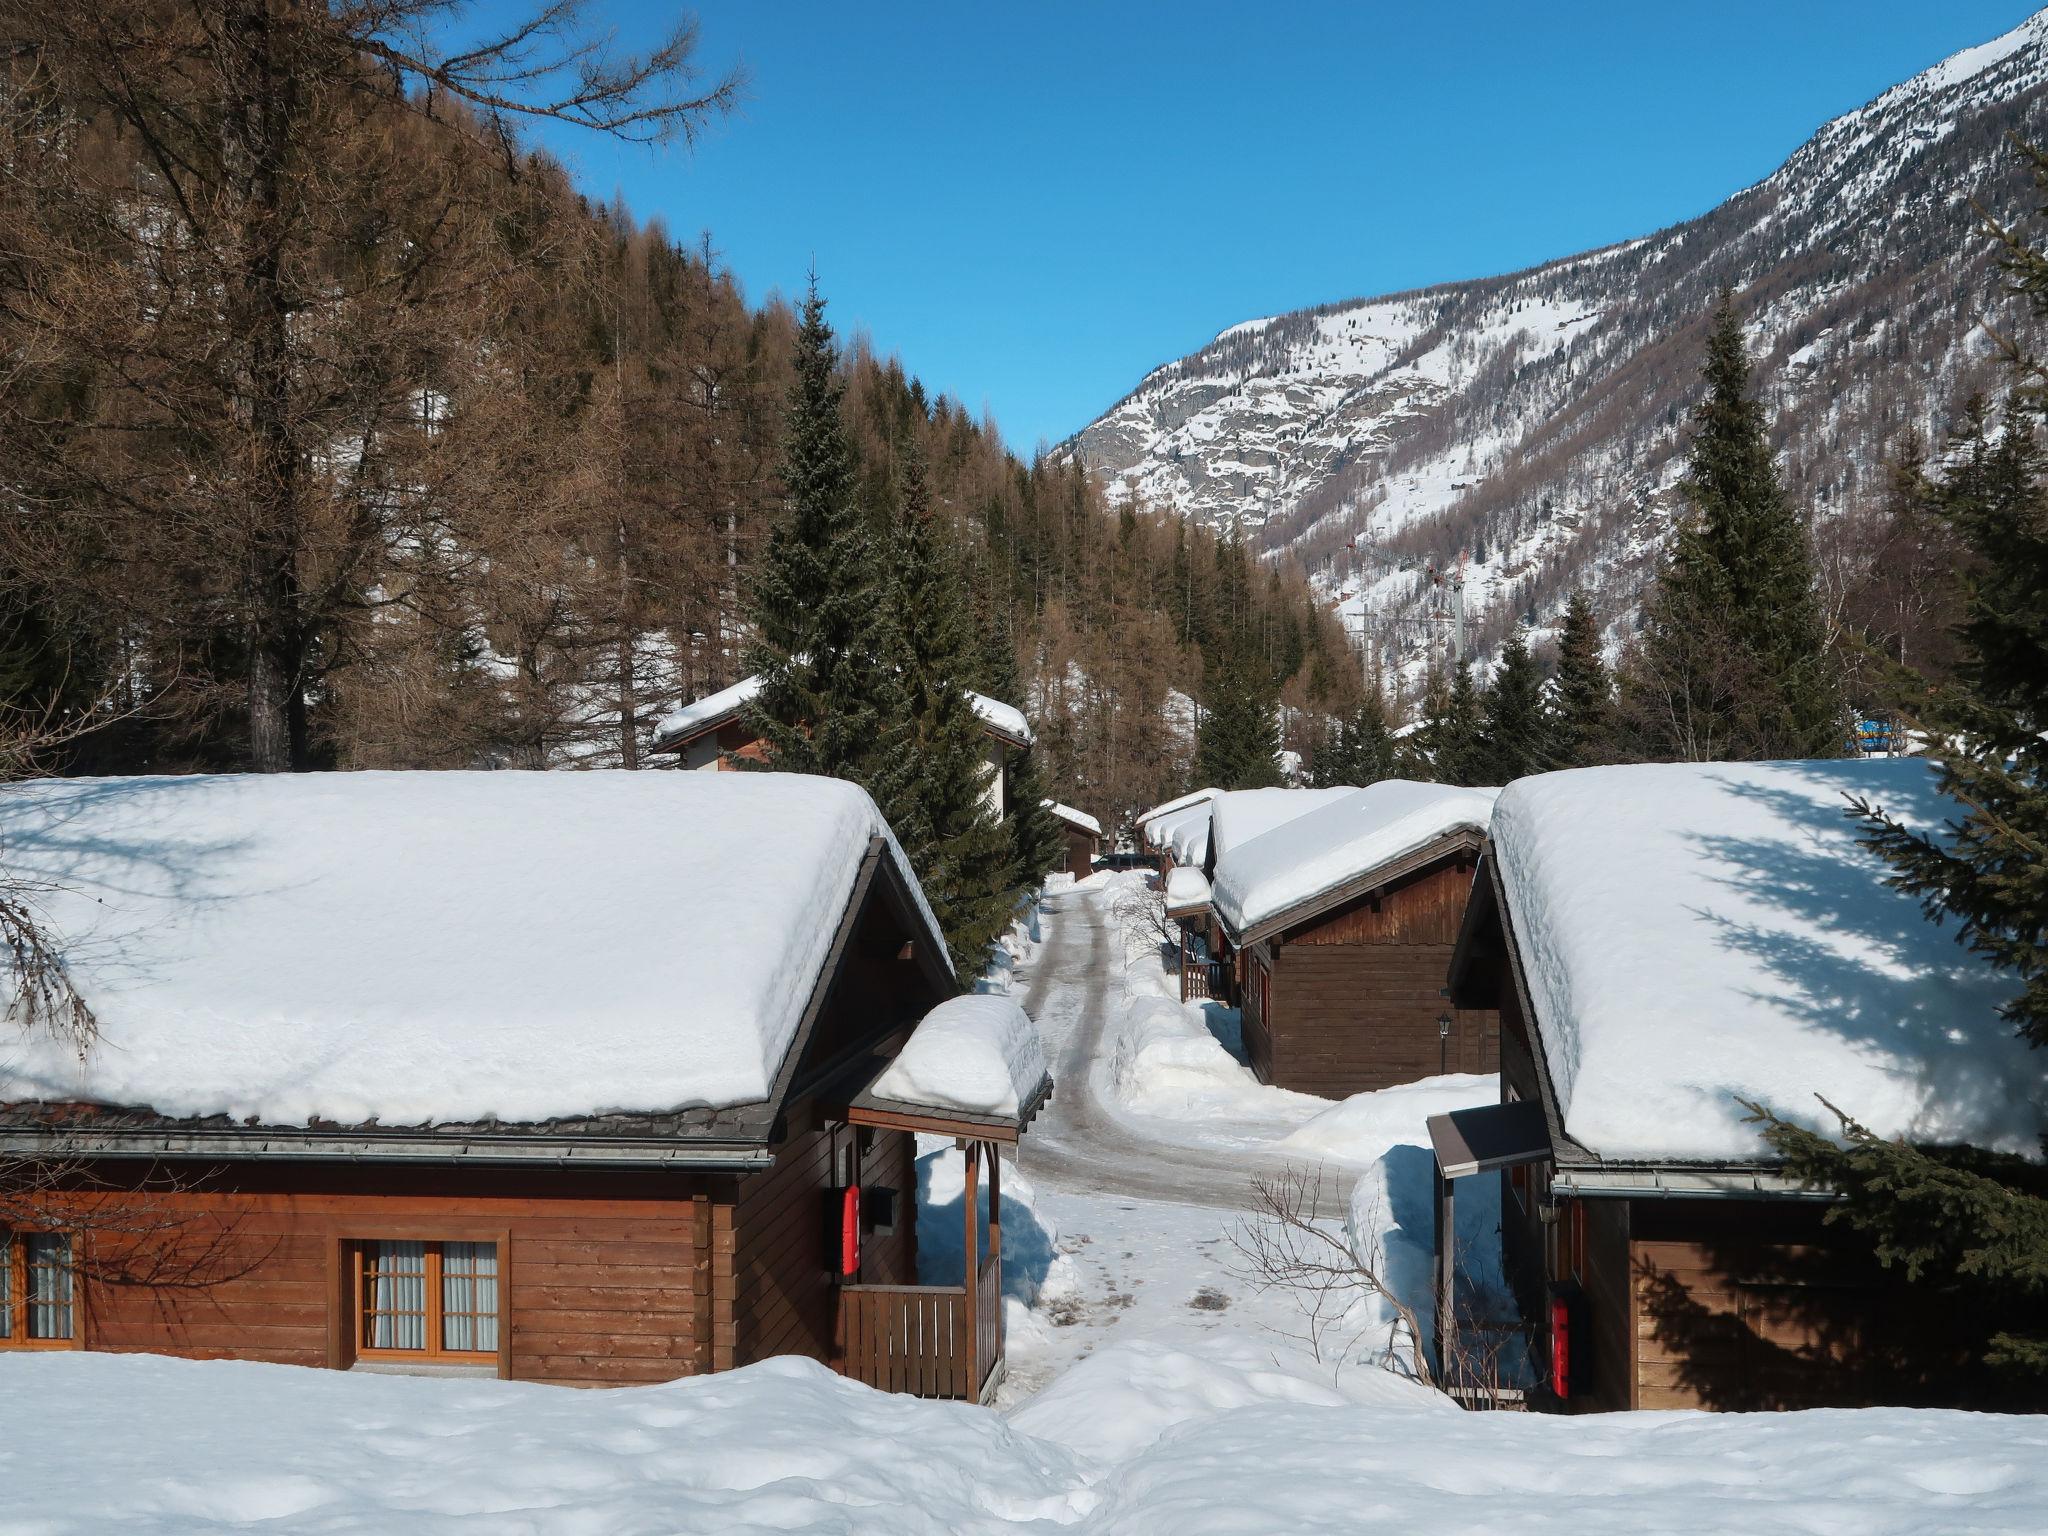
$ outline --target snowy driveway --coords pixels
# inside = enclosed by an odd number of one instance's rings
[[[1250,1207],[1252,1177],[1307,1160],[1153,1138],[1123,1122],[1103,1101],[1099,1078],[1108,1048],[1105,1031],[1125,1001],[1125,950],[1114,909],[1115,887],[1092,883],[1045,894],[1045,942],[1024,973],[1023,1005],[1036,1023],[1053,1064],[1056,1092],[1020,1144],[1019,1165],[1036,1184],[1076,1195],[1112,1195],[1238,1212]],[[1355,1172],[1329,1168],[1318,1213],[1342,1218]]]

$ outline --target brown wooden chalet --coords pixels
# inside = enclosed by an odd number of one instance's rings
[[[1491,1006],[1458,1007],[1446,997],[1445,983],[1494,792],[1391,780],[1322,801],[1304,814],[1221,851],[1215,864],[1213,912],[1224,952],[1235,958],[1247,1057],[1262,1082],[1336,1098],[1451,1072],[1491,1072],[1498,1062],[1498,1015]]]
[[[1051,1089],[1041,1080],[1006,1114],[876,1097],[873,1086],[929,1012],[958,989],[928,907],[870,802],[853,787],[789,775],[447,774],[64,782],[0,790],[0,818],[17,861],[67,871],[70,895],[52,902],[49,925],[100,1028],[83,1055],[42,1031],[0,1064],[0,1155],[39,1171],[40,1188],[10,1202],[9,1254],[19,1285],[0,1347],[140,1351],[363,1370],[475,1374],[583,1385],[649,1383],[799,1353],[882,1388],[975,1401],[1002,1372],[1000,1161]],[[966,1161],[965,1253],[984,1256],[953,1285],[918,1283],[916,1132],[949,1137]],[[794,872],[786,879],[729,860],[748,848]],[[759,1064],[730,1041],[767,1019]],[[763,1000],[754,1015],[708,1015],[730,998]],[[450,1112],[419,1117],[416,1106],[445,1095]],[[463,1061],[491,1086],[464,1090]]]
[[[745,704],[759,691],[759,679],[750,677],[680,708],[657,725],[651,750],[658,754],[673,754],[681,768],[720,771],[738,762],[759,762],[765,759],[765,746],[743,723]],[[967,698],[981,724],[986,747],[988,804],[1000,816],[1009,808],[1010,765],[1033,745],[1033,735],[1024,714],[1013,706],[983,694],[970,692]]]
[[[1995,1406],[1999,1400],[1939,1306],[1878,1265],[1850,1229],[1825,1222],[1832,1194],[1788,1179],[1746,1119],[1746,1101],[1833,1130],[1821,1094],[1884,1134],[2037,1153],[2043,1074],[1996,1012],[2008,987],[1886,880],[1842,811],[1846,795],[1867,796],[1913,824],[1936,829],[1952,813],[1923,763],[1663,765],[1576,771],[1520,781],[1502,794],[1451,966],[1451,999],[1462,1008],[1499,1008],[1502,1103],[1431,1120],[1437,1168],[1437,1328],[1449,1374],[1492,1351],[1468,1347],[1504,1320],[1475,1314],[1454,1241],[1460,1204],[1497,1180],[1505,1269],[1536,1365],[1538,1403],[1570,1411],[1687,1408],[1758,1409],[1879,1404]]]
[[[1094,873],[1095,863],[1100,851],[1101,827],[1096,818],[1076,809],[1047,800],[1044,807],[1061,823],[1066,849],[1065,871],[1078,881],[1087,879]]]

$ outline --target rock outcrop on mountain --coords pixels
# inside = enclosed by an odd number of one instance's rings
[[[1471,649],[1483,653],[1514,621],[1547,628],[1574,586],[1591,590],[1616,639],[1626,632],[1673,515],[1706,320],[1723,286],[1738,289],[1788,488],[1814,519],[1825,562],[1856,558],[1846,528],[1885,496],[1889,464],[1912,436],[1938,447],[1967,392],[1999,387],[2002,365],[1985,327],[2013,317],[1978,208],[2011,221],[2039,201],[2011,140],[2048,143],[2048,11],[2002,37],[1954,56],[1824,127],[1770,176],[1698,218],[1644,238],[1514,274],[1329,305],[1234,326],[1196,353],[1152,371],[1131,394],[1058,450],[1079,457],[1113,492],[1236,529],[1259,551],[1301,559],[1385,665],[1411,679],[1451,644],[1454,608],[1462,598]]]

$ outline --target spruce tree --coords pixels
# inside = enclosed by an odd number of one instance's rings
[[[1996,444],[1975,443],[1930,490],[1929,507],[1965,545],[1963,654],[1954,682],[1931,690],[1926,725],[1944,790],[1955,797],[1958,814],[1943,834],[1927,837],[1886,816],[1881,806],[1858,805],[1868,840],[1895,868],[1893,884],[1920,897],[1931,918],[1954,918],[1961,938],[2020,989],[2004,1012],[2016,1031],[2036,1048],[2048,1048],[2048,673],[2048,492],[2037,434],[2047,400],[2038,389],[2039,367],[2030,362]],[[2030,1406],[2048,1402],[2048,1174],[2037,1164],[1965,1149],[1928,1147],[1878,1138],[1845,1117],[1841,1143],[1760,1113],[1768,1139],[1798,1177],[1839,1190],[1847,1199],[1828,1214],[1869,1236],[1880,1259],[1932,1291],[1943,1315],[1966,1322],[1981,1342],[1982,1359]],[[2007,271],[2038,317],[2048,313],[2048,256],[2007,232]],[[2038,178],[2048,187],[2048,163],[2035,154]]]
[[[1499,786],[1543,769],[1550,755],[1550,722],[1544,703],[1541,675],[1518,628],[1514,630],[1503,647],[1501,662],[1484,696],[1480,745],[1473,766],[1479,775],[1475,781]]]
[[[901,693],[910,729],[910,761],[914,769],[907,814],[898,830],[950,947],[956,972],[963,981],[979,975],[1016,905],[1017,887],[1011,837],[988,800],[987,737],[969,696],[969,683],[981,659],[971,626],[969,603],[948,531],[932,509],[923,454],[913,432],[900,452],[890,611],[894,614]]]
[[[1713,318],[1703,373],[1708,393],[1695,415],[1688,473],[1682,487],[1688,510],[1645,608],[1643,638],[1626,671],[1623,700],[1625,725],[1634,754],[1650,760],[1743,760],[1840,756],[1847,746],[1847,716],[1835,659],[1828,650],[1808,537],[1780,488],[1759,405],[1749,395],[1750,369],[1732,293],[1725,292]]]
[[[890,824],[914,842],[913,761],[882,560],[858,504],[854,455],[842,418],[837,352],[815,283],[804,302],[795,348],[795,372],[782,447],[781,478],[786,507],[753,573],[748,600],[752,630],[745,661],[761,685],[742,713],[746,725],[765,745],[765,767],[848,779],[868,789]]]
[[[1484,730],[1484,706],[1469,663],[1460,662],[1447,686],[1438,681],[1425,701],[1425,716],[1417,734],[1418,749],[1409,767],[1416,777],[1446,784],[1468,786],[1487,784],[1491,767]]]
[[[1398,776],[1401,758],[1387,718],[1385,699],[1376,679],[1369,683],[1357,709],[1350,716],[1334,721],[1312,767],[1311,782],[1318,787],[1349,786],[1362,787]]]
[[[1602,656],[1599,627],[1589,598],[1583,590],[1575,590],[1568,599],[1560,640],[1558,663],[1551,692],[1544,767],[1554,769],[1588,766],[1604,759],[1611,725],[1612,682]]]
[[[1278,758],[1280,739],[1277,698],[1248,642],[1235,643],[1214,671],[1197,744],[1196,777],[1201,783],[1228,790],[1275,786],[1282,782]]]

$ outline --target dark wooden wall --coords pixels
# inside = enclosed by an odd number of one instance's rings
[[[887,1130],[861,1130],[834,1123],[791,1140],[773,1172],[743,1185],[733,1216],[737,1256],[735,1299],[736,1363],[745,1364],[779,1354],[803,1354],[830,1364],[836,1316],[836,1229],[831,1196],[843,1187],[848,1153],[859,1156],[859,1179],[864,1187],[887,1187],[897,1190],[896,1232],[891,1237],[871,1236],[864,1241],[860,1282],[878,1284],[916,1284],[915,1233],[915,1140],[909,1133]]]
[[[1265,947],[1271,954],[1270,1016],[1253,1022],[1247,1009],[1246,1044],[1255,1072],[1277,1086],[1338,1098],[1450,1071],[1486,1072],[1498,1066],[1498,1014],[1493,1010],[1454,1010],[1442,993],[1472,877],[1470,855],[1417,872],[1377,895],[1362,897],[1316,918]],[[1438,1019],[1447,1012],[1453,1020],[1448,1041],[1441,1034]]]
[[[145,1193],[103,1192],[80,1201],[126,1212],[121,1224],[155,1229],[124,1236],[98,1229],[81,1238],[82,1348],[345,1367],[353,1352],[353,1302],[345,1244],[376,1237],[492,1241],[500,1244],[504,1373],[520,1378],[582,1384],[661,1381],[730,1363],[730,1323],[719,1320],[718,1291],[731,1280],[713,1253],[730,1208],[720,1180],[665,1174],[592,1174],[474,1169],[339,1167],[302,1163],[158,1168],[159,1188]]]
[[[1089,878],[1094,873],[1094,863],[1099,841],[1096,835],[1067,823],[1065,829],[1068,857],[1067,868],[1077,881]]]

